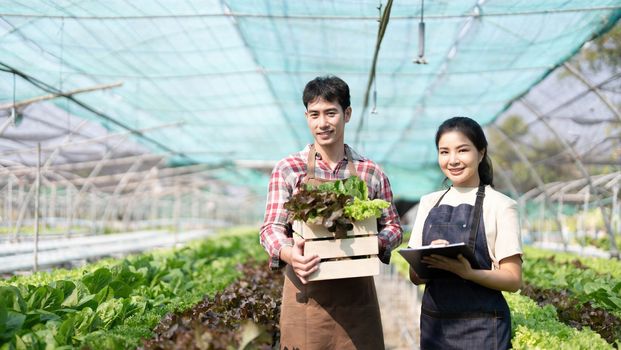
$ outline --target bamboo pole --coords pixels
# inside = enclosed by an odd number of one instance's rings
[[[0,110],[12,108],[20,108],[29,105],[33,103],[40,102],[53,99],[60,97],[66,97],[82,93],[115,88],[123,85],[123,82],[114,82],[116,83],[105,84],[101,84],[90,87],[84,88],[80,88],[64,92],[54,93],[31,98],[16,102],[12,102],[8,103],[0,104]]]
[[[39,212],[40,190],[41,166],[41,150],[40,152],[41,144],[37,142],[37,173],[35,185],[35,189],[36,193],[35,197],[34,228],[34,249],[33,256],[34,260],[33,271],[36,272],[38,271],[38,252],[39,230]]]
[[[42,150],[49,151],[56,151],[63,148],[75,146],[79,146],[86,145],[99,142],[104,141],[111,138],[134,134],[138,133],[142,133],[163,128],[174,127],[178,127],[184,124],[184,122],[175,122],[172,123],[136,130],[122,132],[96,137],[89,139],[80,141],[72,142],[66,141],[58,145],[47,148],[42,148]],[[16,150],[11,150],[0,152],[0,156],[11,155],[15,154],[26,153],[36,151],[36,148],[23,148]],[[70,135],[78,131],[75,129]],[[85,120],[83,123],[87,122]]]

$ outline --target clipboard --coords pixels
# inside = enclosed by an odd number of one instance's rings
[[[398,251],[416,272],[420,278],[424,279],[452,277],[457,276],[450,272],[443,270],[431,268],[424,264],[421,260],[423,257],[433,254],[454,258],[461,254],[470,262],[473,268],[477,268],[478,265],[471,249],[464,242],[445,245],[430,245],[411,248],[405,248]]]

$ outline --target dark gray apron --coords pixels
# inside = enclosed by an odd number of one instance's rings
[[[373,277],[363,277],[315,281],[303,285],[289,264],[285,269],[285,275],[280,322],[280,349],[295,350],[347,350],[384,350],[384,343],[380,311]],[[331,180],[315,179],[315,149],[311,146],[307,162],[307,174],[302,182],[315,185]],[[351,151],[347,148],[348,170],[352,176],[357,174],[353,162]]]
[[[421,317],[421,349],[510,349],[511,325],[509,308],[501,292],[463,279],[449,272],[445,272],[440,278],[432,279],[427,282],[422,302]],[[427,245],[437,239],[443,239],[453,243],[466,242],[473,251],[476,259],[473,268],[490,270],[492,266],[492,261],[489,255],[482,215],[482,206],[485,193],[485,186],[481,185],[478,190],[475,205],[461,204],[455,207],[439,204],[446,192],[438,200],[427,217],[423,230],[423,245]]]

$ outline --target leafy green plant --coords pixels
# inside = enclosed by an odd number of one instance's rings
[[[587,328],[580,330],[571,327],[562,323],[558,320],[555,308],[551,305],[547,305],[543,307],[538,306],[536,302],[529,298],[515,293],[508,293],[504,293],[511,310],[512,320],[512,345],[516,349],[612,349],[612,346],[602,339],[600,335]]]
[[[528,260],[543,258],[548,259],[553,256],[555,261],[564,264],[571,264],[580,269],[588,268],[600,275],[609,275],[612,280],[621,280],[621,260],[607,259],[593,257],[581,256],[574,253],[566,252],[559,252],[542,249],[529,246],[525,246],[524,251],[525,255]]]
[[[602,309],[594,306],[591,302],[581,302],[574,298],[565,290],[543,289],[527,284],[521,289],[520,293],[536,301],[540,306],[550,305],[554,306],[560,321],[573,327],[578,329],[589,328],[598,333],[609,343],[621,342],[621,319]]]
[[[524,280],[531,284],[540,287],[561,290],[567,290],[571,296],[575,298],[582,303],[590,302],[594,305],[609,311],[618,316],[621,316],[621,280],[606,274],[600,274],[592,269],[581,267],[575,263],[565,261],[557,262],[555,256],[550,256],[527,259],[523,263],[523,272]]]
[[[346,232],[352,229],[354,221],[360,221],[372,217],[380,217],[383,209],[388,208],[391,204],[381,199],[369,200],[367,184],[357,176],[353,176],[343,180],[339,180],[322,184],[316,187],[307,185],[295,194],[285,203],[284,208],[289,211],[289,222],[299,220],[310,223],[321,224],[330,232],[334,232],[337,239],[346,236]]]
[[[136,346],[141,338],[150,336],[151,330],[165,313],[194,305],[206,295],[213,294],[238,277],[240,273],[234,266],[239,262],[254,256],[265,257],[256,239],[257,232],[253,229],[235,233],[230,230],[210,239],[194,243],[182,249],[132,256],[115,262],[111,260],[104,266],[83,269],[77,274],[66,271],[59,272],[65,279],[49,277],[36,277],[14,278],[0,286],[0,340],[3,344],[0,349],[31,348],[70,348],[83,346],[93,349],[124,349]]]

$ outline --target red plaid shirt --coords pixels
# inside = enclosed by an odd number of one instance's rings
[[[283,266],[283,262],[279,258],[281,248],[286,245],[293,246],[293,240],[287,230],[287,221],[288,211],[282,207],[297,190],[306,174],[309,145],[302,150],[283,159],[276,164],[272,172],[269,184],[264,222],[260,231],[260,242],[270,256],[270,267],[276,269]],[[389,263],[391,251],[402,243],[402,229],[399,218],[392,200],[393,196],[388,178],[377,164],[370,160],[361,156],[352,150],[352,155],[358,176],[366,182],[369,189],[369,199],[379,198],[390,202],[391,206],[383,211],[382,215],[378,222],[380,230],[378,234],[380,245],[379,259],[385,263]],[[344,179],[350,176],[347,166],[347,159],[345,158],[338,163],[332,171],[321,158],[320,154],[316,153],[315,177],[329,180]]]

